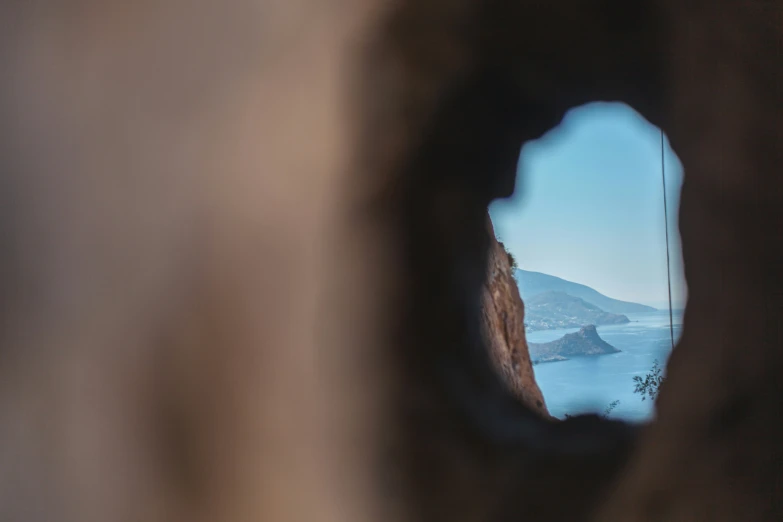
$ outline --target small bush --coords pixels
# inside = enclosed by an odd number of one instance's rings
[[[499,243],[500,245],[506,254],[509,262],[509,264],[513,272],[514,269],[518,269],[518,265],[516,260],[509,250],[505,247],[504,243],[500,242]]]

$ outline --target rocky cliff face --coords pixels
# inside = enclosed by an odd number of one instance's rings
[[[535,380],[524,329],[524,307],[513,273],[509,257],[502,244],[496,241],[491,221],[487,218],[491,242],[488,256],[487,275],[482,290],[482,332],[494,364],[513,393],[532,409],[545,416],[549,416],[542,394]]]

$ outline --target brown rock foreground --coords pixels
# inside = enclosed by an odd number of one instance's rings
[[[529,407],[545,416],[549,416],[542,393],[535,380],[524,329],[524,305],[520,295],[507,252],[503,244],[496,241],[491,219],[487,219],[491,241],[487,261],[487,277],[482,289],[481,299],[482,309],[482,331],[495,366],[514,395]]]

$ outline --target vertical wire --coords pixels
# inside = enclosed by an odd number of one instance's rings
[[[670,256],[668,217],[668,211],[666,191],[665,168],[665,158],[664,133],[661,128],[661,165],[663,189],[664,214],[665,220],[666,253],[667,271],[670,325],[671,345],[673,350],[674,348],[673,313],[672,308],[672,290],[671,279]]]

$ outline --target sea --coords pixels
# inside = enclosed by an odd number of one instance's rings
[[[622,352],[598,356],[575,357],[565,361],[537,364],[534,368],[535,377],[543,394],[549,412],[556,417],[563,418],[567,414],[571,415],[588,412],[603,413],[612,401],[620,401],[608,416],[614,418],[635,421],[651,420],[654,416],[654,404],[648,399],[643,401],[641,396],[633,392],[634,388],[633,375],[645,376],[652,368],[655,360],[664,368],[672,349],[669,310],[632,314],[625,314],[632,322],[621,325],[597,326],[598,336]],[[528,342],[540,343],[552,341],[579,329],[564,329],[532,332],[526,334]],[[681,335],[683,310],[674,310],[673,315],[674,338],[675,344]]]

